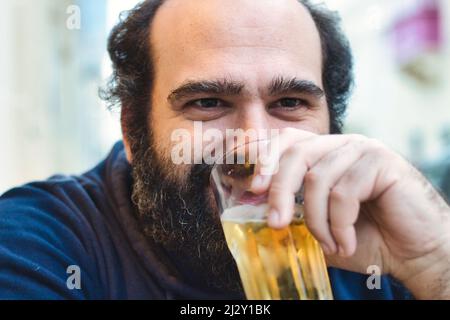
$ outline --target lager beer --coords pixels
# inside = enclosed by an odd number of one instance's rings
[[[226,209],[222,215],[221,220],[228,246],[237,264],[247,298],[253,300],[283,300],[288,299],[299,300],[328,300],[333,298],[323,253],[318,243],[307,229],[302,216],[302,205],[296,205],[295,211],[297,215],[289,227],[281,230],[268,228],[266,216],[268,206],[264,204],[259,206],[243,205]]]
[[[303,195],[301,190],[295,193],[295,205],[292,209],[295,217],[291,225],[281,230],[270,229],[267,223],[268,203],[268,191],[260,193],[254,193],[252,189],[252,182],[255,177],[255,163],[252,159],[261,159],[261,148],[268,145],[269,141],[255,141],[238,147],[225,155],[223,161],[217,161],[212,170],[210,178],[212,190],[215,197],[222,225],[228,246],[236,262],[247,299],[256,300],[327,300],[333,298],[324,257],[320,246],[306,227],[303,217]],[[224,159],[233,161],[228,162]]]

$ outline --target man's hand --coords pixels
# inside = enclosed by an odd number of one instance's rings
[[[295,129],[284,129],[279,138],[279,146],[270,151],[256,167],[252,188],[255,193],[269,192],[269,204],[272,210],[269,216],[269,224],[275,228],[285,227],[291,222],[295,193],[304,185],[305,222],[324,250],[329,265],[357,272],[365,273],[369,265],[376,265],[402,282],[418,298],[450,298],[450,208],[430,184],[412,165],[377,141],[358,135],[318,135]]]

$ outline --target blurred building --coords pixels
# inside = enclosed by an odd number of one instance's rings
[[[0,192],[10,187],[30,180],[43,179],[57,172],[78,173],[92,166],[104,155],[111,144],[111,131],[118,131],[108,124],[114,123],[111,116],[105,109],[98,98],[98,88],[102,82],[102,62],[105,57],[107,31],[107,0],[80,0],[76,1],[62,0],[9,0],[1,2],[0,23],[2,49],[0,53],[0,133],[2,138],[0,142]]]

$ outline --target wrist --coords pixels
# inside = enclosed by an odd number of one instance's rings
[[[445,238],[440,246],[418,258],[405,262],[402,269],[407,271],[405,273],[397,276],[393,275],[402,282],[409,291],[413,294],[416,299],[437,300],[450,300],[450,232],[449,236]]]

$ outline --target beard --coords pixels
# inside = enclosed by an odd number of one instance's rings
[[[208,192],[209,178],[212,167],[205,164],[185,166],[184,170],[174,164],[168,157],[163,157],[170,152],[158,152],[151,132],[146,132],[142,139],[132,147],[133,158],[132,165],[133,184],[132,193],[132,200],[137,210],[139,223],[146,237],[151,241],[159,245],[179,263],[179,269],[183,270],[188,278],[196,279],[195,274],[200,280],[195,280],[197,285],[241,295],[243,291],[235,262],[227,246],[217,211],[212,198]]]

